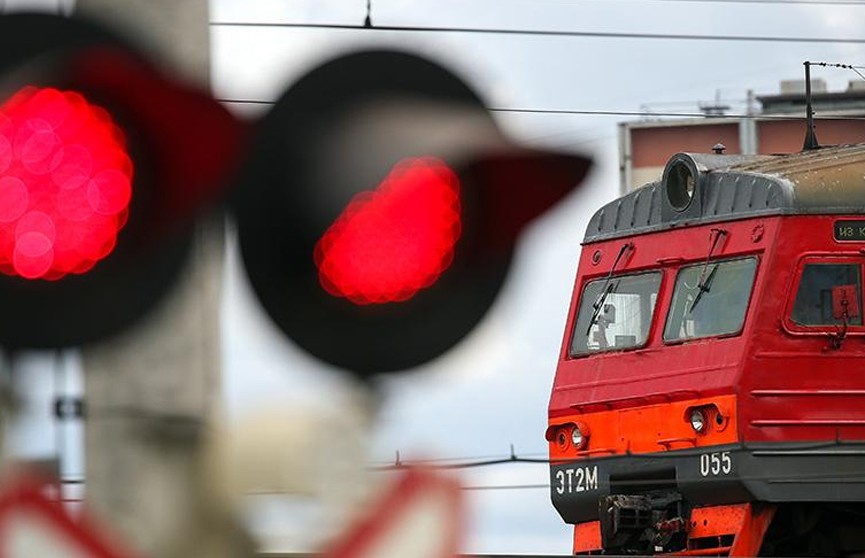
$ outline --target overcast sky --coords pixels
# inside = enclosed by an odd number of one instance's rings
[[[420,51],[452,68],[473,85],[492,107],[610,111],[696,111],[698,101],[711,102],[718,96],[741,112],[749,88],[760,94],[777,93],[780,79],[801,79],[804,60],[865,64],[865,45],[836,44],[553,37],[460,33],[419,33],[213,26],[213,85],[218,96],[231,99],[272,100],[303,72],[337,53],[373,44]],[[416,373],[384,381],[385,398],[376,437],[375,456],[391,460],[394,453],[456,457],[505,455],[512,443],[519,455],[545,455],[546,408],[584,227],[593,210],[618,194],[616,126],[622,116],[497,114],[501,127],[522,141],[592,154],[598,165],[583,188],[536,225],[522,238],[514,270],[500,299],[477,332],[451,354]],[[708,1],[626,0],[372,0],[373,25],[589,31],[594,32],[864,39],[865,5]],[[229,275],[226,305],[226,391],[230,408],[239,412],[263,398],[290,397],[328,403],[339,378],[302,355],[272,330],[250,296],[241,274]],[[552,509],[545,489],[470,491],[474,516],[467,551],[569,553],[572,535]],[[364,0],[212,0],[212,20],[228,22],[303,22],[361,24],[366,13]],[[467,484],[542,484],[548,482],[546,466],[522,465],[472,471]],[[859,78],[852,72],[821,70],[813,76],[825,79],[833,90]]]
[[[865,64],[864,44],[552,37],[462,33],[401,33],[377,31],[213,26],[212,31],[212,82],[218,98],[272,100],[301,73],[339,52],[376,44],[418,51],[451,68],[469,82],[493,107],[603,111],[695,111],[698,101],[711,102],[718,96],[740,111],[748,89],[760,94],[776,93],[781,79],[801,79],[803,60]],[[500,126],[522,142],[582,152],[596,158],[596,168],[582,188],[526,232],[519,245],[515,266],[502,295],[479,329],[451,353],[411,374],[381,381],[383,397],[372,453],[375,460],[429,456],[464,458],[507,455],[511,443],[519,456],[545,456],[546,408],[584,228],[592,211],[618,193],[617,124],[624,117],[496,113]],[[554,30],[619,33],[832,38],[864,40],[865,4],[674,0],[372,0],[373,25]],[[224,392],[229,413],[235,417],[264,404],[337,406],[347,389],[341,374],[306,357],[272,327],[250,293],[234,252],[230,247],[224,296]],[[467,491],[473,513],[466,551],[510,553],[568,553],[572,535],[551,507],[546,489]],[[211,0],[212,22],[305,22],[362,24],[366,0]],[[467,485],[530,485],[548,482],[545,465],[515,465],[473,470],[464,478]],[[833,91],[860,77],[850,71],[816,69],[814,77],[825,79]],[[27,377],[40,384],[51,382],[52,372],[44,367]],[[233,105],[239,114],[251,115],[261,108]],[[55,444],[50,436],[42,439],[36,453]],[[25,0],[6,0],[7,7],[19,6]],[[51,429],[43,417],[40,428]]]

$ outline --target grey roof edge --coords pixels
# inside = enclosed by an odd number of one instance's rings
[[[583,244],[687,226],[775,215],[814,214],[865,214],[865,145],[831,147],[797,154],[749,156],[677,153],[670,158],[662,180],[648,184],[604,205],[594,213],[587,226]],[[685,209],[671,206],[664,181],[672,164],[685,162],[697,175],[692,202]]]

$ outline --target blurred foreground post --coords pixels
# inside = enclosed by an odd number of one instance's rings
[[[203,556],[215,557],[244,555],[234,548],[235,530],[227,526],[214,528],[214,513],[200,470],[206,428],[216,408],[220,377],[219,308],[223,259],[223,230],[220,222],[199,229],[191,263],[169,297],[143,323],[113,341],[84,351],[85,385],[88,408],[85,436],[87,482],[86,494],[89,510],[134,550],[148,557]],[[207,0],[78,0],[78,12],[102,20],[123,33],[141,40],[168,68],[207,85],[209,73],[209,36]]]

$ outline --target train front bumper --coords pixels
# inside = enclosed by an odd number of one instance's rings
[[[865,443],[833,443],[775,443],[744,446],[740,444],[642,454],[632,454],[552,463],[550,469],[551,501],[566,523],[576,523],[599,520],[599,498],[613,494],[639,495],[661,490],[680,492],[689,506],[698,507],[756,501],[773,502],[865,502]]]

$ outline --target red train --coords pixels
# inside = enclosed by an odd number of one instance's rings
[[[862,282],[865,259],[865,145],[822,148],[789,155],[752,156],[676,154],[667,162],[662,179],[621,197],[596,211],[587,228],[549,407],[551,501],[566,523],[574,524],[574,553],[674,553],[692,555],[837,555],[865,551],[865,333]]]

